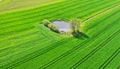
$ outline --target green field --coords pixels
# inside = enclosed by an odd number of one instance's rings
[[[7,12],[15,10],[19,10],[17,9],[22,10],[24,10],[34,8],[38,6],[38,7],[52,4],[59,2],[65,1],[63,0],[35,0],[37,1],[31,0],[4,0],[0,2],[0,12]]]
[[[120,67],[120,0],[67,0],[17,0],[4,0],[0,2],[0,69],[119,69]],[[43,25],[42,26],[42,21],[45,19],[52,21],[59,19],[65,20],[68,21],[72,19],[77,18],[81,20],[82,24],[82,29],[81,27],[82,32],[86,34],[88,36],[87,38],[81,35],[79,36],[81,37],[66,37],[62,36],[59,34],[52,31]],[[12,8],[15,7],[16,5],[16,8]]]

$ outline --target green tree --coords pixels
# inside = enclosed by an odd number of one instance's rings
[[[81,32],[80,28],[81,29],[80,23],[81,25],[80,19],[75,18],[73,19],[72,19],[70,23],[71,23],[71,27],[74,33],[76,33]]]

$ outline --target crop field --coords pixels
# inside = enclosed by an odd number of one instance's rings
[[[1,0],[0,3],[0,69],[119,69],[120,67],[120,0]],[[41,23],[45,19],[49,19],[47,20],[54,21],[60,19],[62,20],[69,21],[74,18],[76,18],[80,19],[81,23],[80,22],[82,33],[86,34],[84,35],[79,34],[79,37],[67,37],[52,31]]]
[[[37,6],[41,6],[39,5],[43,6],[48,4],[49,6],[49,4],[63,1],[64,0],[35,0],[37,1],[31,0],[3,0],[3,3],[2,0],[1,1],[2,5],[3,4],[1,8],[0,7],[0,12],[11,11],[11,10],[14,11],[12,10],[22,9],[22,11],[24,7],[24,10],[28,8],[29,10],[29,8],[33,8]],[[6,6],[6,4],[7,4],[7,5]]]

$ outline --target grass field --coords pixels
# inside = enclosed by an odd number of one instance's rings
[[[119,69],[120,67],[120,11],[120,0],[91,0],[93,1],[87,0],[29,0],[10,0],[12,1],[6,0],[6,3],[2,1],[0,3],[1,8],[0,11],[0,69]],[[51,21],[53,21],[57,19],[68,20],[68,21],[72,19],[73,18],[77,18],[81,20],[82,24],[82,32],[84,32],[88,37],[89,38],[81,37],[65,37],[52,31],[43,25],[41,24],[43,19],[48,19]]]
[[[59,2],[62,2],[64,0],[35,0],[37,1],[31,0],[5,0],[1,1],[1,6],[0,4],[1,8],[0,6],[0,12],[5,12],[6,11],[7,12],[13,10],[11,11],[16,10],[20,9],[18,10],[24,10],[33,8],[38,6],[38,7],[47,5],[52,4]]]

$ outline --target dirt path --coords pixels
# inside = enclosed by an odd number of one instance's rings
[[[120,7],[120,5],[117,5],[113,7],[100,12],[96,14],[95,15],[88,18],[84,21],[82,22],[82,26],[83,25],[93,19],[99,16],[109,12],[119,7]]]

